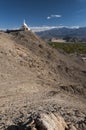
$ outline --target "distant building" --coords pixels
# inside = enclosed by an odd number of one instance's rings
[[[26,23],[25,24],[25,19],[24,22],[21,28],[22,31],[26,31],[30,30],[30,29]]]
[[[55,42],[64,43],[66,42],[66,40],[54,38],[53,39],[52,37],[51,42]]]

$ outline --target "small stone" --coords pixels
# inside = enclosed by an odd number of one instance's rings
[[[32,127],[31,130],[38,130],[34,127]]]

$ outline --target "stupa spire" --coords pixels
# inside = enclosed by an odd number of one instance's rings
[[[26,24],[25,19],[24,20],[23,24],[25,25]]]

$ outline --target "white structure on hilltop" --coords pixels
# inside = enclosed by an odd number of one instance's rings
[[[24,19],[24,22],[21,28],[21,30],[26,31],[30,30],[30,29],[26,23]]]

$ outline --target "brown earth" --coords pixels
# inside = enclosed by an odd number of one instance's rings
[[[12,125],[18,125],[18,124],[23,122],[24,123],[33,112],[35,116],[36,114],[42,112],[56,112],[60,114],[65,120],[67,123],[71,123],[72,124],[79,130],[86,130],[86,75],[86,64],[82,60],[77,57],[78,58],[75,58],[66,54],[64,54],[52,48],[36,36],[36,35],[29,31],[24,32],[22,31],[15,31],[17,32],[12,32],[8,33],[0,32],[0,130],[4,130],[8,127]]]

